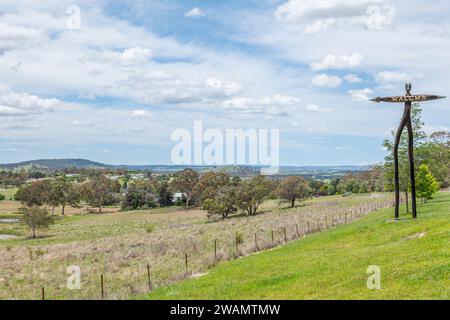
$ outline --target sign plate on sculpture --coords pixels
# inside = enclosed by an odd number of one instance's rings
[[[444,98],[445,97],[433,95],[406,95],[404,96],[383,97],[379,97],[372,99],[371,100],[371,101],[376,102],[387,102],[394,103],[413,102],[420,102],[427,101],[436,100]]]

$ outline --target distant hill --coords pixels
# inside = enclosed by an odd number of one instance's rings
[[[34,160],[26,161],[15,163],[4,164],[0,164],[0,168],[11,169],[29,168],[33,167],[53,170],[57,169],[76,168],[108,168],[112,166],[84,159],[40,159],[38,160]]]
[[[214,171],[220,171],[229,173],[231,175],[237,175],[243,177],[249,177],[259,174],[261,167],[255,166],[236,165],[218,166],[195,166],[173,165],[111,165],[84,159],[39,159],[14,163],[0,164],[0,168],[11,170],[18,170],[23,169],[28,170],[32,168],[46,170],[57,170],[73,168],[82,169],[117,169],[122,168],[134,171],[141,171],[146,170],[159,173],[170,173],[179,171],[187,168],[191,168],[199,172]],[[278,174],[274,176],[299,175],[310,178],[325,179],[343,175],[350,172],[354,172],[366,170],[368,166],[280,166]]]

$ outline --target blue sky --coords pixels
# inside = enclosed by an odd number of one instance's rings
[[[201,120],[206,128],[222,130],[229,129],[280,129],[280,163],[292,165],[357,165],[381,162],[386,154],[380,144],[397,125],[402,112],[401,105],[376,105],[367,100],[372,96],[401,94],[407,81],[413,81],[413,92],[448,95],[450,38],[450,5],[447,1],[335,0],[130,1],[84,0],[61,1],[1,0],[0,5],[0,163],[42,158],[84,158],[114,164],[171,164],[171,149],[177,144],[171,140],[171,133],[180,128],[192,129],[195,120]],[[422,105],[427,132],[450,129],[448,101],[444,100]]]

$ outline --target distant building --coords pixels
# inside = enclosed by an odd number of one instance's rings
[[[185,193],[177,192],[173,194],[173,198],[172,201],[175,202],[184,200],[186,198],[186,194]]]

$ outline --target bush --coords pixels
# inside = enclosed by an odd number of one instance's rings
[[[148,233],[152,233],[154,231],[155,227],[153,224],[147,224],[145,227],[146,232]]]
[[[5,195],[1,194],[0,195],[0,201],[2,201],[6,199]]]
[[[130,187],[127,192],[123,200],[122,205],[123,209],[133,210],[140,209],[155,208],[157,205],[156,199],[154,195],[146,191],[146,190],[134,187]]]

